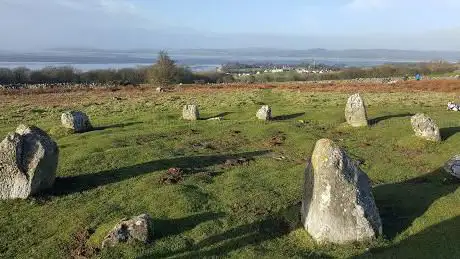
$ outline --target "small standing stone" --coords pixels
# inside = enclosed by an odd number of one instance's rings
[[[70,112],[66,112],[61,115],[61,119],[62,125],[66,128],[71,129],[75,132],[84,132],[92,130],[92,126],[87,115],[84,113],[80,111],[68,111]]]
[[[359,94],[355,94],[351,96],[350,96],[347,102],[345,110],[345,116],[347,123],[353,127],[359,127],[368,126],[367,113],[364,101]]]
[[[458,179],[460,179],[460,155],[456,155],[453,157],[448,161],[446,163],[444,167],[445,170],[453,176],[457,178]]]
[[[411,124],[415,133],[416,136],[426,139],[426,140],[438,142],[441,141],[441,137],[439,128],[436,124],[431,118],[424,114],[420,113],[413,116],[412,116],[411,120]]]
[[[11,199],[20,198],[24,199],[41,191],[52,187],[54,183],[58,161],[59,151],[57,144],[43,131],[37,127],[20,125],[14,133],[10,133],[0,144],[0,199]]]
[[[199,118],[199,113],[197,105],[185,105],[183,108],[183,112],[182,116],[184,120],[192,120],[190,121],[198,120]]]
[[[271,115],[271,108],[267,105],[265,105],[261,107],[256,114],[256,117],[260,120],[271,120],[272,116]]]
[[[341,244],[372,239],[382,234],[382,223],[371,190],[370,182],[366,174],[359,169],[353,161],[342,149],[329,139],[322,139],[317,142],[309,163],[305,172],[305,180],[301,211],[301,217],[304,227],[317,242],[329,242]]]
[[[110,231],[103,241],[102,244],[102,248],[113,247],[120,243],[123,243],[135,241],[146,243],[150,242],[154,235],[153,230],[153,221],[151,217],[147,214],[143,214],[129,219],[124,219],[114,227],[112,231]]]

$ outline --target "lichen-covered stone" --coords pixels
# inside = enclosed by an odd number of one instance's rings
[[[353,127],[359,127],[368,126],[367,112],[364,101],[360,95],[359,94],[355,94],[351,96],[350,96],[347,102],[345,110],[345,116],[347,123]]]
[[[197,105],[185,105],[183,108],[182,118],[185,120],[191,120],[189,121],[199,120],[200,116],[199,115],[199,111]]]
[[[92,126],[87,115],[84,113],[80,111],[68,111],[70,112],[66,112],[61,115],[61,121],[62,125],[66,128],[71,129],[75,132],[84,132],[92,130]]]
[[[322,139],[317,142],[310,161],[305,172],[305,181],[301,212],[303,226],[317,242],[328,242],[341,244],[372,239],[382,234],[382,223],[371,190],[371,186],[367,175],[359,169],[343,150],[330,140]]]
[[[457,178],[458,179],[460,179],[460,155],[456,155],[453,157],[448,161],[446,163],[444,167],[445,170],[453,176]]]
[[[267,105],[263,105],[258,111],[256,114],[256,117],[260,120],[270,120],[272,119],[271,108]]]
[[[57,144],[43,131],[37,127],[20,125],[14,133],[10,133],[0,144],[0,199],[5,199],[26,198],[50,187],[54,184],[59,152]]]
[[[153,221],[151,217],[147,214],[143,214],[129,219],[123,219],[108,234],[105,238],[102,243],[102,248],[111,247],[115,246],[120,243],[123,243],[136,241],[144,243],[150,242],[154,235],[153,228]]]
[[[426,115],[422,113],[420,113],[413,116],[412,116],[411,120],[411,124],[416,136],[426,139],[426,140],[438,142],[441,141],[441,137],[439,128],[436,124],[431,118]]]

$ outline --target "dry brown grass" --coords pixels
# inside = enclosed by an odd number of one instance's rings
[[[261,89],[269,89],[273,88],[291,91],[310,92],[379,92],[440,92],[453,93],[460,92],[460,80],[427,80],[425,81],[403,81],[392,85],[386,84],[355,83],[335,82],[318,82],[320,83],[309,82],[275,83],[271,84],[233,84],[211,85],[188,85],[174,88],[169,92],[194,93],[202,93],[225,92]],[[168,94],[166,93],[156,93],[154,86],[144,85],[140,87],[103,88],[55,89],[35,89],[5,90],[0,92],[0,106],[15,104],[24,104],[54,106],[58,106],[63,104],[84,105],[95,103],[99,103],[117,99],[135,99],[158,94]]]

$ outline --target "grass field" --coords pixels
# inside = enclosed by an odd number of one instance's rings
[[[35,124],[50,133],[60,146],[60,160],[54,189],[37,197],[24,200],[0,201],[0,258],[67,258],[78,254],[106,258],[187,258],[191,257],[276,258],[284,257],[323,258],[371,257],[376,258],[460,258],[460,198],[459,183],[441,169],[445,161],[460,151],[460,113],[446,111],[446,101],[459,101],[455,91],[436,92],[431,87],[412,86],[418,93],[410,93],[411,84],[401,88],[382,86],[383,90],[366,92],[366,88],[341,88],[342,92],[330,92],[319,88],[276,87],[272,88],[194,89],[157,94],[154,90],[82,91],[60,93],[0,95],[0,136],[4,136],[20,123]],[[370,243],[340,246],[316,244],[298,222],[305,162],[319,138],[331,138],[362,163],[361,167],[372,180],[375,199],[383,221],[384,237]],[[118,248],[96,251],[105,234],[122,218],[137,215],[148,212],[154,219],[155,239],[152,244],[123,245]],[[348,94],[359,89],[367,103],[372,126],[353,130],[344,124],[343,110]],[[410,124],[410,114],[425,112],[440,124],[443,143],[429,143],[414,137]],[[60,114],[69,109],[80,109],[89,115],[96,130],[81,134],[70,134],[60,127]],[[198,103],[202,117],[224,116],[225,120],[188,122],[180,120],[182,106],[189,103]],[[160,179],[169,167],[181,167],[185,172],[184,180],[178,184],[161,184]],[[275,119],[270,122],[257,121],[254,114],[263,103],[271,105]],[[227,158],[250,158],[249,164],[225,166]],[[447,89],[459,89],[460,81],[449,83]]]

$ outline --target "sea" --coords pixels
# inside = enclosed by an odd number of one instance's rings
[[[422,62],[427,60],[401,59],[369,58],[337,58],[315,57],[282,57],[274,55],[272,56],[254,56],[242,55],[236,56],[220,55],[170,55],[180,65],[189,67],[192,71],[215,71],[223,64],[230,62],[237,62],[245,64],[267,63],[289,65],[302,63],[334,65],[339,65],[343,67],[367,67],[391,63],[405,63]],[[121,56],[112,57],[96,56],[59,56],[53,55],[49,56],[43,55],[26,56],[20,55],[0,55],[0,68],[10,68],[25,67],[32,70],[36,70],[48,67],[55,67],[70,66],[76,69],[83,71],[102,69],[113,69],[132,68],[152,65],[156,61],[154,56],[145,57]]]

